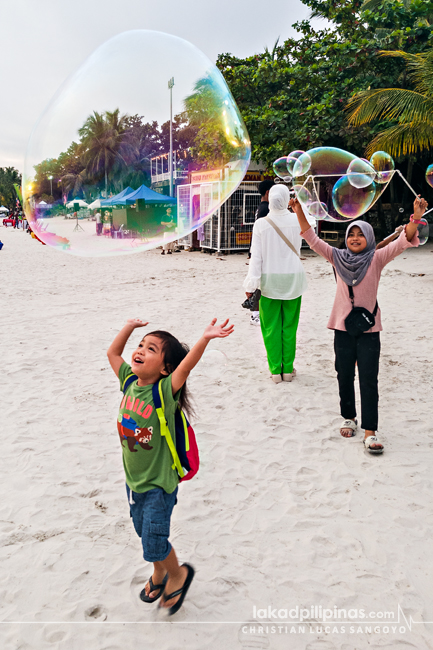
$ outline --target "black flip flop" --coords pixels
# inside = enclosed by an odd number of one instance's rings
[[[187,577],[182,587],[168,595],[164,594],[163,601],[166,602],[179,595],[181,595],[179,599],[172,607],[168,609],[168,615],[170,616],[175,614],[179,610],[182,605],[188,590],[192,582],[195,573],[194,568],[190,565],[185,562],[182,566],[186,567],[188,571]],[[159,608],[164,609],[166,608],[161,608],[161,604]]]
[[[159,599],[163,592],[168,578],[168,574],[166,574],[161,584],[155,585],[153,584],[152,577],[149,578],[149,584],[150,588],[149,593],[151,593],[154,591],[159,590],[159,594],[152,598],[146,594],[145,588],[141,591],[140,595],[140,599],[144,602],[148,603],[152,603]]]

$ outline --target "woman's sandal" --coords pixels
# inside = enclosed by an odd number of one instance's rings
[[[140,595],[140,599],[144,602],[148,603],[152,603],[159,599],[164,591],[166,583],[168,579],[168,574],[166,574],[161,584],[155,585],[153,584],[152,577],[150,577],[148,582],[150,587],[149,594],[155,591],[160,590],[157,596],[151,597],[146,594],[146,590],[145,588],[141,591]]]
[[[372,444],[380,444],[376,436],[369,436],[363,440],[364,446],[366,450],[373,454],[379,454],[383,453],[384,449],[383,446],[380,448],[376,448],[369,446]]]
[[[163,598],[163,602],[166,602],[180,595],[179,599],[173,606],[168,609],[168,615],[170,616],[175,614],[179,610],[182,605],[188,590],[191,584],[194,577],[195,572],[192,566],[186,563],[182,565],[186,567],[188,571],[187,577],[182,587],[175,591],[170,594],[164,594]],[[161,607],[161,603],[159,606],[160,609],[167,609],[165,608]]]
[[[356,418],[355,421],[349,419],[345,419],[347,420],[344,420],[340,427],[340,434],[343,437],[348,438],[352,437],[356,435],[357,427],[357,422]],[[341,432],[344,429],[349,429],[352,431],[351,435],[347,436],[343,436]]]

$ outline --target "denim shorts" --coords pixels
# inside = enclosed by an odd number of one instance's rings
[[[150,562],[157,562],[165,560],[173,548],[168,540],[170,533],[170,521],[173,508],[177,501],[178,487],[170,495],[161,488],[155,488],[143,493],[131,492],[130,488],[126,486],[131,516],[135,530],[142,542],[144,560]]]

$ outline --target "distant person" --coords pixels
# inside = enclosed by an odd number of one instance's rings
[[[166,427],[175,441],[175,414],[179,406],[188,413],[190,406],[186,384],[189,374],[199,361],[211,340],[228,336],[234,331],[228,320],[217,326],[215,319],[207,326],[201,338],[190,351],[167,331],[151,331],[142,338],[132,355],[131,366],[121,357],[128,340],[136,328],[144,327],[147,323],[138,319],[129,319],[107,350],[108,361],[119,380],[123,396],[117,420],[117,428],[120,438],[130,511],[134,527],[141,540],[144,560],[153,563],[153,573],[139,596],[144,603],[153,603],[162,596],[162,606],[170,616],[180,608],[194,577],[194,568],[186,562],[180,566],[175,552],[169,540],[171,515],[177,500],[180,477],[177,468],[175,454],[169,445]],[[154,402],[154,394],[159,395],[163,406],[163,414]],[[186,487],[181,497],[186,498]]]
[[[98,209],[95,215],[96,221],[96,232],[97,236],[100,236],[102,233],[102,223],[101,214]]]
[[[261,329],[267,354],[269,369],[274,383],[289,382],[295,377],[296,372],[293,365],[296,352],[296,340],[301,304],[301,297],[307,286],[306,276],[300,257],[300,250],[302,241],[296,216],[288,210],[290,196],[288,188],[282,184],[277,184],[269,192],[269,204],[270,210],[268,216],[257,220],[254,225],[253,230],[249,270],[243,286],[249,299],[256,289],[261,289],[261,294],[259,308]]]
[[[271,189],[275,184],[273,180],[264,180],[259,183],[258,188],[259,192],[261,196],[261,202],[258,207],[255,214],[255,220],[259,219],[266,216],[269,212],[269,193]]]
[[[172,215],[172,208],[168,207],[166,210],[166,214],[163,221],[161,223],[165,230],[164,235],[164,239],[171,239],[176,231],[176,223]],[[163,244],[163,249],[161,255],[166,255],[164,253],[171,254],[175,248],[175,241],[168,241]]]
[[[378,380],[380,349],[381,314],[377,301],[377,293],[381,273],[385,265],[408,248],[419,245],[417,227],[427,207],[427,202],[419,197],[414,200],[414,214],[397,239],[381,248],[377,247],[372,226],[364,221],[353,221],[348,225],[345,238],[347,248],[342,250],[332,247],[317,236],[305,217],[302,206],[297,199],[291,199],[290,204],[297,216],[304,239],[313,250],[331,263],[335,271],[337,283],[336,295],[327,328],[334,330],[335,367],[338,381],[342,422],[340,426],[340,436],[347,438],[354,436],[358,427],[356,411],[354,380],[357,364],[361,399],[361,427],[366,431],[363,442],[366,450],[374,454],[381,454],[384,448],[376,436],[378,425]]]

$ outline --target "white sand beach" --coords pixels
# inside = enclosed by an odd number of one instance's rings
[[[341,439],[337,384],[333,364],[333,335],[326,327],[336,286],[329,264],[308,250],[303,256],[309,287],[303,298],[296,364],[298,375],[292,383],[273,384],[269,377],[260,329],[249,325],[249,313],[241,308],[247,254],[222,257],[190,252],[161,257],[159,250],[116,258],[80,258],[45,247],[20,231],[1,227],[1,359],[2,500],[0,506],[0,647],[9,650],[129,650],[133,648],[227,650],[283,650],[433,649],[433,426],[432,398],[433,392],[433,245],[407,251],[386,267],[379,290],[383,324],[380,376],[380,439],[387,448],[383,456],[369,456],[363,449],[361,432],[352,439]],[[199,475],[179,489],[179,502],[173,513],[171,539],[181,561],[191,561],[197,572],[183,607],[169,622],[158,617],[156,605],[145,605],[138,596],[151,572],[129,517],[116,417],[121,394],[106,357],[107,347],[128,317],[148,318],[152,329],[163,328],[192,345],[213,316],[232,319],[236,329],[230,338],[210,343],[210,348],[227,354],[227,365],[204,360],[189,379],[198,414],[194,424],[201,455]],[[291,619],[253,618],[255,610],[291,608],[345,609],[380,613],[370,624],[380,629],[365,632],[365,622],[356,617],[325,625],[318,618],[302,630]],[[125,353],[127,360],[142,330],[133,335]]]

